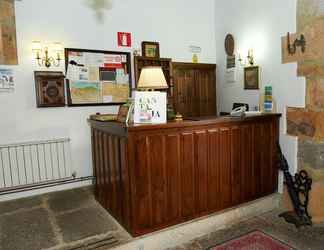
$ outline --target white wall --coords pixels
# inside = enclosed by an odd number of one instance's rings
[[[4,68],[13,68],[15,72],[15,79],[16,89],[14,93],[6,94],[0,93],[0,144],[66,137],[72,138],[72,150],[73,164],[79,175],[83,176],[92,175],[90,143],[90,130],[86,120],[89,115],[96,112],[108,113],[117,111],[118,107],[47,108],[43,109],[36,109],[33,71],[41,69],[32,61],[31,44],[32,40],[39,40],[51,42],[55,41],[62,42],[65,47],[90,49],[121,50],[117,45],[117,31],[132,32],[134,48],[139,48],[142,40],[155,40],[160,42],[160,52],[162,57],[170,57],[177,61],[191,61],[191,55],[188,49],[189,45],[197,45],[202,47],[201,62],[216,63],[214,16],[215,4],[213,0],[198,1],[194,0],[113,0],[112,10],[106,10],[104,14],[104,22],[100,23],[96,18],[94,11],[85,4],[86,0],[24,0],[16,2],[16,21],[19,62],[19,66],[0,66]],[[132,51],[130,48],[124,51]],[[61,66],[60,70],[64,70]]]
[[[292,171],[295,171],[297,167],[297,146],[296,139],[285,135],[286,131],[286,121],[285,112],[286,106],[294,106],[303,107],[305,103],[305,82],[304,78],[296,78],[296,72],[297,64],[281,64],[281,38],[288,32],[296,32],[296,14],[297,0],[239,0],[218,0],[216,6],[216,46],[218,70],[218,109],[221,111],[230,111],[234,102],[244,102],[249,103],[251,107],[257,106],[259,102],[259,91],[243,90],[243,68],[238,66],[237,75],[237,83],[225,83],[225,59],[224,40],[227,33],[233,34],[236,42],[236,54],[240,53],[246,56],[249,48],[253,48],[256,62],[256,64],[261,66],[261,84],[260,89],[264,89],[264,85],[273,85],[273,95],[277,102],[278,112],[282,113],[280,139],[283,150],[287,157]]]

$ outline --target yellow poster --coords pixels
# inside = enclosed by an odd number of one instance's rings
[[[127,84],[119,84],[107,82],[103,82],[102,85],[102,94],[103,102],[115,102],[117,103],[122,102],[126,102],[129,97],[129,85]]]
[[[1,0],[0,3],[0,64],[7,65],[14,65],[18,64],[17,52],[16,35],[15,11],[14,0]]]

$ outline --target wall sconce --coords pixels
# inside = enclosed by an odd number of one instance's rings
[[[304,53],[306,49],[306,40],[304,35],[302,34],[301,33],[299,40],[297,37],[295,40],[293,44],[291,44],[290,39],[290,34],[288,31],[287,36],[287,49],[289,54],[292,55],[296,53],[297,49],[297,47],[301,47],[301,52]]]
[[[253,49],[249,49],[248,52],[248,54],[246,59],[243,63],[243,60],[240,54],[239,55],[238,61],[240,62],[241,66],[253,66],[254,64],[254,60]]]
[[[53,43],[50,47],[43,47],[40,41],[33,41],[32,44],[32,50],[39,66],[44,66],[48,68],[52,66],[58,67],[60,64],[61,59],[62,61],[61,54],[63,52],[63,48],[61,43],[57,42]],[[54,55],[55,53],[55,57],[51,56],[49,52],[53,52]]]

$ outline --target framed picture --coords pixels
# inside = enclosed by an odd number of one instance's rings
[[[65,107],[65,100],[64,81],[65,77],[63,72],[50,71],[35,71],[34,74],[35,79],[36,95],[36,99],[37,107]]]
[[[130,106],[126,105],[121,105],[119,108],[117,119],[118,123],[119,122],[125,123],[127,119],[128,114]]]
[[[245,67],[244,70],[244,89],[249,90],[258,90],[259,88],[259,67],[257,66],[253,66],[251,67]]]
[[[142,44],[142,56],[147,57],[158,58],[160,57],[159,44],[158,42],[153,42],[143,41]]]
[[[121,105],[126,103],[131,94],[132,79],[131,75],[131,57],[129,52],[91,50],[83,49],[65,48],[65,55],[67,99],[68,106],[87,106],[110,105]]]

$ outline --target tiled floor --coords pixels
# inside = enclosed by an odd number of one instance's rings
[[[90,188],[83,188],[43,195],[25,199],[0,203],[0,250],[36,250],[40,249],[53,250],[88,250],[92,249],[101,250],[107,250],[117,245],[132,241],[132,239],[109,215],[94,199]],[[260,230],[286,243],[299,250],[313,249],[314,250],[324,250],[324,227],[318,226],[310,227],[298,230],[292,225],[286,223],[277,215],[282,211],[276,210],[233,225],[225,229],[219,230],[177,247],[167,250],[205,250],[212,246],[216,245],[254,230]],[[144,250],[153,250],[144,248]],[[129,250],[137,250],[137,248]]]
[[[210,234],[183,245],[167,250],[205,250],[209,248],[240,236],[255,230],[259,230],[285,243],[298,250],[324,250],[324,225],[316,225],[312,227],[308,227],[297,229],[292,225],[287,223],[282,219],[277,216],[283,211],[277,210],[273,211],[236,224],[225,229],[216,231]]]
[[[107,249],[107,246],[112,246],[121,243],[130,238],[128,234],[120,228],[103,208],[95,201],[90,188],[77,189],[43,195],[25,199],[0,203],[0,250],[26,250],[49,249]]]

